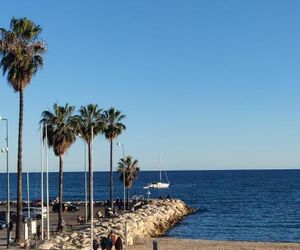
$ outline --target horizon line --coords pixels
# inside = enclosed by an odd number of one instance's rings
[[[251,171],[255,170],[260,171],[267,171],[286,170],[300,170],[300,166],[299,168],[253,168],[237,169],[232,168],[230,169],[177,169],[163,170],[163,172],[165,171],[170,172],[174,172],[191,171],[189,172],[196,171]],[[85,171],[76,170],[72,170],[74,171],[65,171],[62,173],[80,173]],[[148,170],[139,170],[142,172],[157,172],[157,170],[150,170],[146,169]],[[92,171],[95,172],[108,173],[111,171],[102,171],[96,170],[98,171]],[[41,171],[29,171],[29,173],[41,173]],[[59,173],[59,171],[50,171],[47,173]],[[0,174],[6,174],[8,173],[4,171],[2,172],[1,170]],[[11,174],[17,174],[17,172],[15,171],[13,172],[8,172]],[[26,175],[27,171],[25,171],[21,173]],[[118,172],[116,171],[118,170],[114,171],[112,172]],[[43,172],[46,173],[46,171]]]

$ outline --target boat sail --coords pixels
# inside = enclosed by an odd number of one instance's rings
[[[148,184],[144,186],[144,189],[151,189],[149,188],[158,189],[162,189],[169,188],[170,183],[167,175],[166,171],[164,171],[165,173],[165,177],[166,175],[167,182],[162,182],[161,160],[161,156],[160,154],[159,168],[160,166],[159,171],[159,181],[156,181]]]

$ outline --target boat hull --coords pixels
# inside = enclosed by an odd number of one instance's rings
[[[169,185],[171,184],[167,183],[158,182],[154,183],[151,183],[145,186],[144,185],[144,189],[164,189],[169,188]]]

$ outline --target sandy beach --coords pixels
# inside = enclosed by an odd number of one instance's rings
[[[158,250],[179,250],[183,249],[194,250],[277,250],[281,249],[288,250],[293,250],[300,249],[300,243],[275,243],[253,242],[243,242],[221,241],[194,240],[184,239],[179,239],[173,238],[166,237],[162,238],[157,238],[149,240],[141,240],[134,245],[126,248],[126,249],[131,250],[148,250],[152,249],[153,241],[158,241]]]

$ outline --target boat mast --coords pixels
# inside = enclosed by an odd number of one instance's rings
[[[159,181],[160,179],[160,183],[162,178],[161,177],[161,154],[160,152],[159,159],[159,169],[160,178]]]

